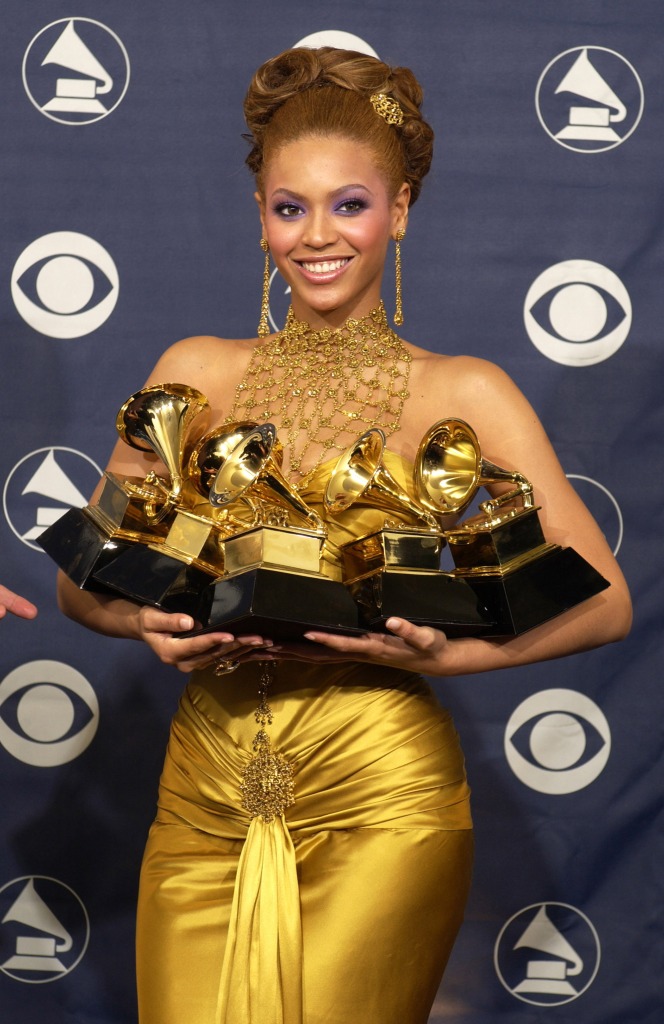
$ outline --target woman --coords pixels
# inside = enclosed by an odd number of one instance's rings
[[[192,674],[174,722],[160,790],[159,809],[144,856],[138,926],[140,1024],[243,1022],[410,1024],[425,1023],[462,916],[470,875],[471,827],[462,757],[448,713],[439,708],[420,675],[467,674],[561,656],[622,638],[630,627],[630,605],[625,583],[599,529],[569,484],[530,405],[502,370],[479,359],[436,355],[399,339],[388,326],[379,296],[390,240],[401,241],[431,158],[432,132],[420,114],[421,91],[411,72],[353,52],[294,49],[264,64],[255,75],[244,103],[252,147],[247,163],[255,174],[264,250],[270,253],[292,293],[292,309],[283,333],[267,337],[267,297],[264,293],[260,338],[236,341],[201,336],[184,340],[163,354],[147,383],[182,382],[204,391],[216,423],[241,419],[274,422],[284,445],[284,472],[319,512],[331,461],[370,425],[388,434],[387,466],[406,488],[419,441],[433,422],[449,414],[473,424],[485,456],[532,479],[547,539],[574,547],[612,583],[608,590],[558,619],[512,640],[447,639],[443,632],[391,618],[388,633],[349,638],[311,631],[307,645],[273,643],[272,637],[235,637],[223,630],[189,639],[177,636],[193,626],[191,618],[83,592],[61,577],[60,600],[64,612],[98,632],[144,640],[163,662]],[[119,475],[144,476],[155,460],[119,443],[108,467]]]

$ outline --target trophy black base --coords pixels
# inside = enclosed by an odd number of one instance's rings
[[[112,537],[97,524],[81,509],[70,509],[38,537],[37,542],[62,570],[79,588],[99,592],[108,592],[108,588],[95,578],[95,573],[131,546],[131,542]]]
[[[386,632],[385,622],[392,616],[404,618],[418,625],[427,625],[442,630],[448,637],[483,636],[495,625],[483,607],[481,599],[465,581],[440,571],[417,572],[381,570],[348,585],[349,589],[358,605],[361,624],[369,631]]]
[[[487,635],[506,637],[519,635],[551,619],[601,592],[611,584],[572,548],[560,548],[501,576],[468,575],[464,577],[488,611],[488,617],[496,622]]]
[[[189,615],[200,622],[205,620],[209,606],[209,598],[205,595],[213,577],[206,571],[142,543],[135,543],[129,545],[95,571],[94,579],[104,587],[142,604],[148,604],[169,612],[178,612]]]
[[[208,601],[209,608],[203,627],[185,635],[192,635],[219,630],[227,630],[235,635],[257,635],[276,640],[291,640],[302,639],[304,633],[310,630],[321,630],[346,635],[360,634],[367,631],[359,625],[357,606],[343,584],[324,577],[311,576],[265,567],[258,567],[218,580],[210,585],[204,598]]]

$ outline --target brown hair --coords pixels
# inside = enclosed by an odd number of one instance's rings
[[[433,145],[433,130],[421,116],[422,90],[413,73],[405,67],[392,68],[378,59],[353,51],[324,47],[318,49],[292,48],[265,62],[255,73],[245,98],[244,111],[250,134],[245,136],[253,147],[245,161],[256,177],[258,189],[262,191],[262,173],[269,156],[283,146],[304,136],[337,135],[353,139],[371,147],[393,193],[405,180],[411,187],[411,204],[418,198],[423,178],[430,168]],[[389,125],[369,101],[369,96],[383,92],[398,102],[404,116],[402,126]]]

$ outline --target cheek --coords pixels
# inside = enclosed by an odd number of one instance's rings
[[[270,245],[271,250],[276,254],[286,252],[290,249],[296,240],[299,233],[296,220],[289,222],[268,214],[265,221],[266,232]]]
[[[358,249],[382,251],[386,249],[389,238],[389,222],[381,213],[373,216],[355,220],[349,220],[343,234],[356,245]]]

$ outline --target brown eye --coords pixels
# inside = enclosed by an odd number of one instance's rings
[[[285,218],[289,218],[297,216],[303,212],[300,207],[292,203],[281,203],[275,207],[274,212],[278,215]]]
[[[358,213],[365,209],[367,204],[363,201],[359,199],[347,199],[337,207],[337,211],[342,213],[353,214]]]

